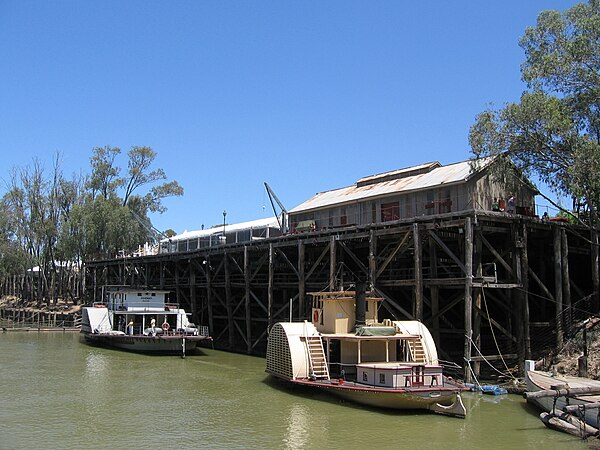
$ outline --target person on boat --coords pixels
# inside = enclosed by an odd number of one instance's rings
[[[128,324],[128,333],[129,335],[133,335],[133,327],[134,323],[133,320],[130,320]]]
[[[125,318],[122,316],[120,316],[118,324],[118,331],[123,332],[125,331]]]
[[[156,336],[156,332],[155,327],[156,325],[156,321],[154,317],[152,317],[151,320],[150,324],[153,336]]]

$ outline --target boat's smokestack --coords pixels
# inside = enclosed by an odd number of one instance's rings
[[[366,282],[358,282],[354,285],[356,286],[355,291],[356,315],[356,319],[355,321],[356,327],[364,326],[366,322],[365,320],[366,314]]]

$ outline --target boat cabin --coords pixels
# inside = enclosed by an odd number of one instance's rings
[[[349,333],[354,332],[357,322],[357,304],[355,291],[342,291],[340,292],[327,292],[309,293],[312,298],[312,321],[318,332],[327,334],[336,333]],[[376,324],[378,321],[378,312],[379,303],[383,301],[383,298],[371,296],[367,292],[365,296],[363,324]]]
[[[104,295],[105,303],[108,308],[114,311],[132,311],[149,312],[153,311],[157,312],[162,311],[169,307],[176,308],[176,305],[168,305],[166,301],[169,291],[139,290],[130,289],[126,290],[107,290]]]
[[[188,314],[176,304],[167,303],[169,291],[132,289],[127,287],[113,286],[106,286],[103,292],[102,301],[94,303],[92,308],[84,308],[82,330],[89,332],[105,333],[114,332],[125,333],[131,335],[154,335],[161,334],[168,335],[176,333],[198,333],[197,327],[187,319]]]
[[[395,388],[418,387],[430,387],[441,386],[443,382],[442,375],[442,367],[438,365],[425,365],[418,363],[404,362],[400,363],[396,362],[388,362],[390,363],[356,364],[357,376],[356,381],[359,383],[377,387]]]

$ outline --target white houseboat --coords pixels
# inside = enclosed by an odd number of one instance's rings
[[[175,304],[167,303],[168,291],[152,290],[141,290],[119,287],[107,287],[103,293],[103,301],[95,303],[91,306],[82,308],[82,325],[81,332],[88,343],[144,353],[179,354],[185,357],[185,353],[195,349],[198,343],[212,340],[206,326],[198,327],[189,321],[185,310]]]

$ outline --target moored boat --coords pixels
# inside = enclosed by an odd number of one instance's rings
[[[438,359],[436,346],[428,329],[419,321],[378,321],[377,310],[382,299],[369,295],[359,288],[357,292],[349,291],[312,293],[312,322],[281,322],[274,325],[270,331],[267,350],[266,373],[296,385],[301,385],[324,391],[350,401],[374,407],[396,409],[419,409],[463,418],[467,415],[460,393],[467,389],[460,383],[445,376]]]
[[[82,308],[82,324],[81,331],[87,343],[138,352],[160,354],[185,354],[195,349],[200,342],[212,341],[206,326],[198,327],[189,321],[185,310],[175,304],[167,303],[168,291],[152,290],[138,290],[129,288],[112,286],[106,288],[103,294],[103,301],[95,303],[91,306]]]
[[[535,370],[535,362],[526,360],[525,374],[527,386],[525,397],[528,401],[544,411],[540,416],[546,425],[581,436],[597,434],[599,422],[600,381],[587,378],[563,375],[556,375],[551,373]],[[569,425],[575,425],[573,432],[569,431]],[[593,427],[588,432],[582,429],[585,427]]]

